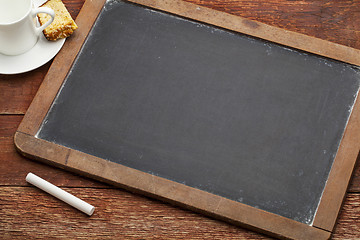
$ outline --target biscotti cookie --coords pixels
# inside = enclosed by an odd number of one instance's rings
[[[70,36],[74,31],[74,30],[78,28],[75,22],[72,18],[70,14],[61,0],[50,0],[41,6],[46,7],[53,9],[55,13],[55,18],[51,25],[48,26],[43,32],[47,40],[54,41],[61,38],[65,38]],[[50,16],[43,13],[39,13],[38,18],[41,25],[45,24],[46,22],[50,20]]]

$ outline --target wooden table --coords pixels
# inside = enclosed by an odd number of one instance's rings
[[[141,196],[89,179],[27,159],[19,155],[14,149],[13,136],[28,107],[50,66],[50,62],[32,72],[15,75],[0,75],[0,238],[9,239],[59,238],[110,239],[270,239],[266,236],[219,221],[154,200]],[[186,0],[194,3],[276,26],[360,49],[360,0],[321,1],[251,0]],[[360,239],[360,165],[358,163],[336,226],[333,239]],[[96,206],[94,215],[89,217],[24,182],[27,172],[32,172],[44,178]],[[84,0],[63,0],[74,18],[78,15]]]

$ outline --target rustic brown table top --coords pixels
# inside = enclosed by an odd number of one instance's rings
[[[27,159],[19,155],[14,148],[13,136],[28,107],[50,66],[51,62],[31,72],[17,75],[0,75],[0,238],[11,239],[57,238],[72,239],[76,238],[93,239],[247,239],[270,239],[266,236],[219,221],[120,189]],[[290,30],[302,33],[355,48],[360,49],[360,0],[319,1],[311,0],[266,0],[186,0],[194,3]],[[360,164],[358,163],[333,235],[333,239],[360,239]],[[32,172],[44,178],[96,206],[94,215],[89,217],[24,182],[27,172]],[[63,0],[73,17],[78,15],[84,0]]]

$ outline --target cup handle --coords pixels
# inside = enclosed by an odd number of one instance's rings
[[[37,17],[35,16],[39,13],[43,13],[48,14],[51,18],[50,20],[45,23],[45,24],[39,27],[36,27],[36,31],[38,35],[39,34],[54,21],[55,16],[55,12],[51,9],[46,7],[39,7],[41,8],[33,9],[32,12],[33,17]]]

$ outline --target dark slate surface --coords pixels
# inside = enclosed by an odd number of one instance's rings
[[[228,198],[305,223],[311,224],[359,87],[360,71],[353,66],[297,51],[271,43],[183,19],[127,3],[115,1],[108,1],[69,74],[39,133],[38,137],[112,161]]]

